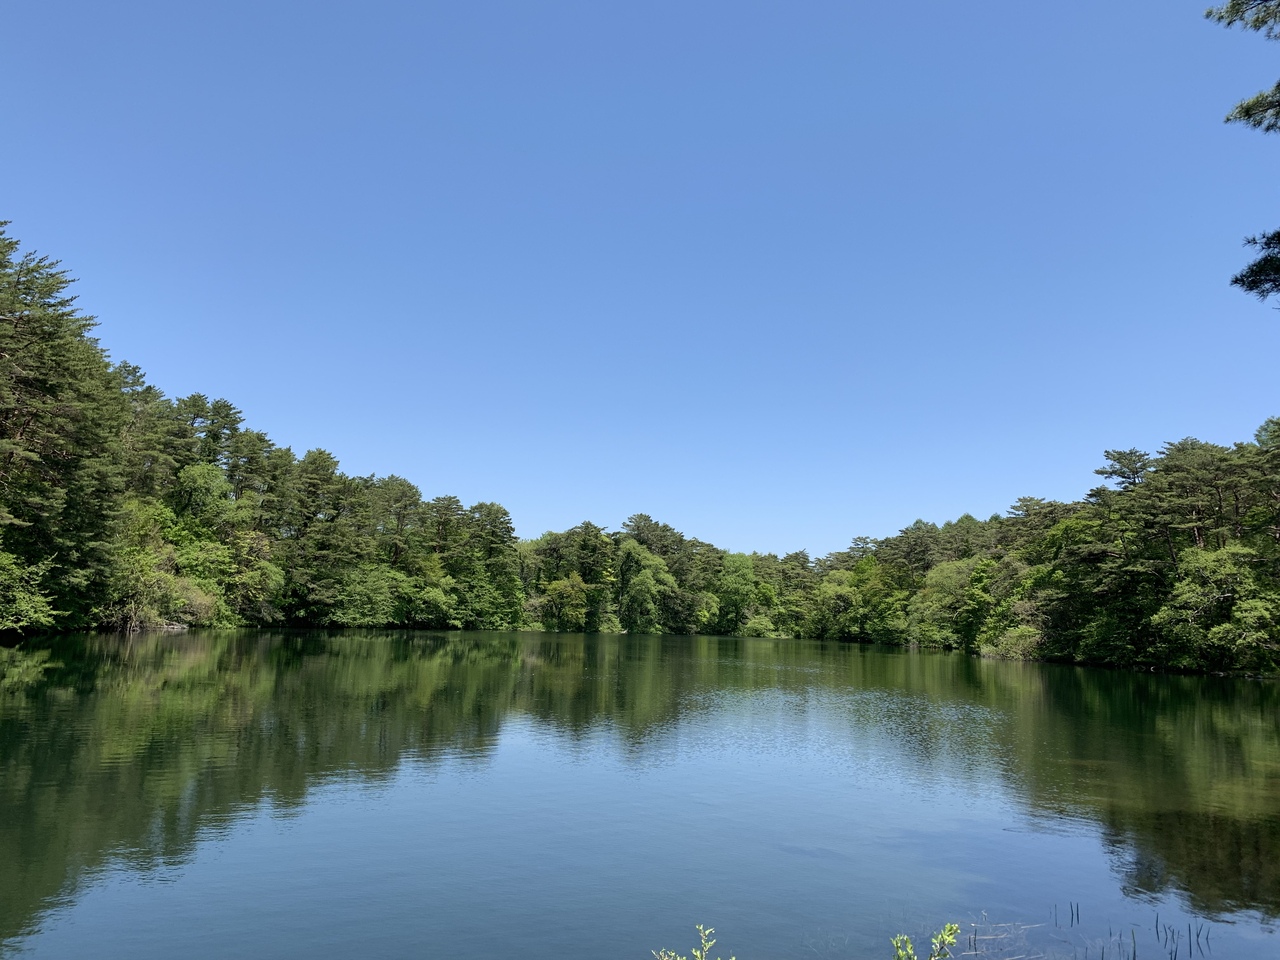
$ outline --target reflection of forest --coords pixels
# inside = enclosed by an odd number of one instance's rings
[[[632,754],[643,754],[658,734],[717,700],[702,694],[765,691],[814,697],[866,690],[885,708],[845,710],[850,737],[887,736],[901,752],[902,769],[931,769],[961,744],[966,766],[998,775],[1033,810],[1084,817],[1100,823],[1134,892],[1180,891],[1203,912],[1249,908],[1280,915],[1280,691],[1272,684],[1200,678],[1159,677],[795,641],[518,634],[276,634],[249,632],[61,640],[41,681],[39,668],[9,664],[23,689],[0,696],[0,939],[19,935],[52,897],[73,891],[82,876],[113,860],[141,866],[182,859],[199,831],[266,797],[281,806],[302,803],[309,785],[325,775],[385,777],[404,759],[484,756],[508,714],[530,716],[572,738],[607,725]]]

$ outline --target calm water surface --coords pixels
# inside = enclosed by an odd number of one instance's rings
[[[1129,957],[1280,958],[1280,691],[1274,683],[1128,674],[799,641],[510,634],[277,634],[246,632],[65,640],[50,652],[51,667],[0,693],[0,955],[45,958],[397,957],[648,958],[653,947],[689,948],[695,922],[715,925],[726,958],[886,958],[892,933],[919,934],[948,920],[978,924],[988,956]]]

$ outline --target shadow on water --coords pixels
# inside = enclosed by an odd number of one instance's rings
[[[84,879],[113,864],[145,869],[184,862],[199,837],[263,801],[280,813],[301,806],[312,787],[331,778],[388,779],[405,762],[485,762],[508,719],[521,718],[573,741],[603,732],[619,741],[625,756],[643,759],[667,734],[733,697],[841,698],[848,736],[891,741],[904,776],[997,777],[1031,813],[1098,823],[1128,893],[1140,897],[1175,892],[1206,916],[1245,910],[1280,916],[1280,689],[1273,683],[1131,674],[807,642],[714,638],[494,634],[225,632],[62,639],[29,661],[9,657],[8,685],[0,690],[0,941],[29,932],[52,903],[75,894]]]

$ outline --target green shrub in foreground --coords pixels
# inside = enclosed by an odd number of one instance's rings
[[[956,944],[959,932],[959,926],[953,923],[949,923],[931,939],[931,949],[927,960],[943,960],[952,956],[949,948]],[[918,960],[912,941],[908,936],[901,934],[894,937],[891,942],[895,951],[894,960]]]
[[[956,944],[960,929],[957,924],[948,923],[932,939],[928,960],[945,960],[952,957],[950,948]],[[700,945],[691,950],[692,960],[709,960],[710,950],[717,942],[712,937],[714,929],[700,924],[695,927],[699,935]],[[911,939],[905,933],[894,937],[891,942],[895,951],[894,960],[919,960]],[[669,949],[651,951],[655,960],[690,960]],[[729,960],[737,960],[733,956]]]
[[[700,941],[700,946],[692,948],[692,960],[709,960],[709,953],[711,948],[716,942],[712,937],[715,928],[706,927],[700,924],[696,926]],[[652,951],[655,960],[690,960],[668,949]],[[737,960],[734,956],[729,960]]]

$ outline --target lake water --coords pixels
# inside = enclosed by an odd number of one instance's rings
[[[42,679],[0,695],[0,954],[38,958],[576,958],[649,958],[654,947],[691,948],[697,922],[714,926],[724,958],[887,958],[893,933],[920,935],[954,919],[988,956],[1140,957],[1280,958],[1280,690],[1274,682],[1140,675],[813,642],[707,638],[495,634],[222,632],[60,640]]]

